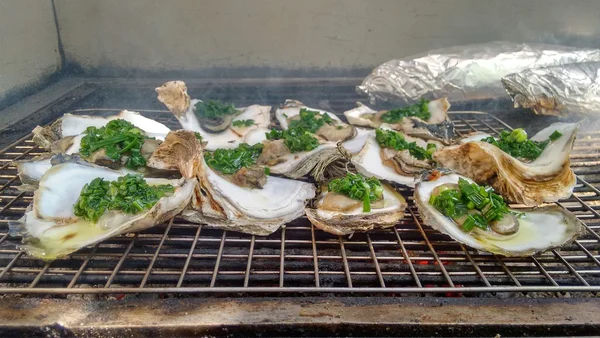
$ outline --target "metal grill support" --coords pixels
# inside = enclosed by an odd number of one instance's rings
[[[295,221],[270,236],[258,237],[191,224],[177,217],[168,222],[137,234],[112,238],[90,248],[85,248],[66,258],[47,263],[29,257],[15,248],[21,239],[8,236],[8,224],[21,217],[32,198],[32,193],[19,192],[15,187],[20,184],[12,161],[31,158],[43,153],[31,142],[31,135],[24,137],[0,152],[0,293],[35,294],[60,294],[83,293],[105,294],[128,293],[286,293],[299,295],[313,292],[398,294],[409,293],[455,296],[495,292],[600,292],[600,173],[600,132],[584,132],[579,135],[572,158],[572,166],[579,176],[574,195],[560,204],[574,213],[587,224],[587,233],[569,246],[529,258],[508,258],[477,252],[422,224],[408,188],[401,191],[410,204],[403,220],[393,228],[355,235],[350,238],[330,235],[312,227],[305,218]],[[459,134],[480,131],[496,134],[509,126],[493,116],[472,111],[451,114]],[[165,111],[147,110],[141,113],[176,128],[175,120]],[[117,110],[83,109],[74,112],[89,114],[115,114]]]

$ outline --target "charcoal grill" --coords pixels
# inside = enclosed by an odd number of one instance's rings
[[[262,333],[300,335],[323,330],[331,334],[498,334],[583,334],[600,332],[598,292],[600,292],[600,131],[582,127],[572,154],[572,166],[579,178],[572,198],[558,202],[586,223],[586,233],[570,245],[534,257],[508,258],[475,251],[424,225],[413,202],[411,189],[400,190],[410,204],[402,221],[394,228],[346,237],[334,236],[315,229],[304,217],[263,238],[191,224],[178,217],[143,232],[116,237],[49,263],[28,257],[16,248],[21,239],[9,236],[8,224],[22,216],[33,195],[14,188],[20,184],[13,161],[28,159],[43,153],[32,141],[29,132],[37,123],[49,123],[66,112],[94,115],[112,115],[123,109],[134,110],[176,129],[178,121],[157,102],[153,89],[164,80],[101,80],[69,78],[56,84],[34,104],[24,101],[9,109],[29,109],[26,117],[0,132],[5,146],[0,152],[0,293],[4,298],[0,307],[0,331],[9,334],[25,329],[32,333],[54,332],[60,334],[134,334],[251,333],[261,329]],[[192,97],[220,99],[233,102],[238,106],[257,103],[275,106],[290,98],[340,114],[360,99],[352,90],[358,79],[340,79],[234,80],[186,80]],[[450,114],[459,134],[480,131],[495,134],[516,122],[534,132],[552,122],[552,118],[522,118],[526,112],[507,109],[507,102],[486,100],[454,104],[454,110],[474,110]]]

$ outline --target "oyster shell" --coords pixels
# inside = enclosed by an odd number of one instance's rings
[[[97,243],[105,239],[125,233],[140,231],[160,223],[178,214],[190,201],[196,181],[195,179],[184,179],[172,180],[147,178],[146,182],[151,185],[156,184],[169,184],[175,187],[173,195],[163,197],[150,209],[134,215],[114,211],[106,212],[95,224],[74,215],[73,208],[84,185],[99,177],[115,181],[122,173],[82,161],[72,160],[55,165],[45,172],[34,195],[33,200],[22,219],[10,225],[11,235],[23,235],[23,244],[19,247],[32,256],[46,260],[51,260],[65,256],[83,247]]]
[[[423,175],[423,179],[417,185],[415,189],[415,200],[424,223],[441,232],[448,235],[457,241],[478,250],[505,256],[530,256],[550,249],[567,245],[584,231],[584,224],[567,210],[555,205],[529,209],[513,210],[523,215],[517,218],[519,225],[517,231],[511,234],[503,235],[490,230],[486,231],[477,229],[470,232],[465,232],[451,219],[445,216],[428,202],[435,187],[450,184],[458,184],[459,177],[473,183],[471,179],[449,172],[436,172],[429,174]]]
[[[429,102],[428,106],[431,117],[426,121],[416,117],[406,117],[397,123],[390,124],[390,127],[395,130],[402,131],[407,135],[421,138],[427,140],[436,140],[448,144],[454,136],[454,126],[447,114],[450,104],[446,98],[441,98]],[[357,126],[364,126],[374,128],[378,128],[385,122],[381,120],[381,115],[388,111],[376,111],[357,101],[357,107],[343,113],[351,124]]]
[[[201,122],[195,114],[195,105],[202,101],[189,98],[186,84],[182,81],[170,81],[155,89],[158,95],[158,100],[162,102],[173,113],[180,123],[183,129],[191,131],[198,132],[207,143],[206,149],[212,151],[219,148],[226,149],[236,148],[242,143],[255,144],[256,139],[248,136],[255,130],[259,128],[267,128],[270,124],[270,106],[251,105],[250,107],[238,108],[238,115],[230,116],[219,126],[218,131],[203,128]],[[234,127],[232,123],[239,120],[253,120],[255,125],[244,127]]]
[[[79,146],[79,142],[86,128],[93,126],[99,128],[105,126],[110,120],[121,119],[126,120],[142,130],[150,137],[162,140],[170,130],[168,127],[163,124],[143,116],[138,112],[123,110],[117,115],[106,117],[82,115],[76,115],[68,113],[50,125],[44,127],[38,126],[33,130],[33,139],[34,143],[47,150],[51,150],[53,146],[56,146],[56,142],[64,138],[70,138],[67,140],[77,147],[72,149],[71,153],[77,152]]]
[[[160,169],[179,169],[184,177],[197,177],[199,181],[191,205],[182,212],[182,217],[191,222],[208,224],[208,226],[258,235],[267,235],[277,230],[280,226],[303,215],[307,201],[315,196],[315,187],[309,183],[269,176],[265,185],[260,189],[237,186],[214,172],[204,161],[201,145],[193,133],[183,130],[171,132],[149,160],[147,165]]]
[[[555,141],[548,144],[538,158],[531,162],[525,162],[513,157],[491,144],[475,140],[485,138],[484,134],[470,135],[469,140],[461,144],[440,149],[433,154],[433,159],[442,167],[455,170],[458,174],[470,177],[479,184],[487,184],[491,186],[507,200],[513,203],[521,203],[531,207],[546,202],[553,202],[570,197],[576,182],[576,177],[570,167],[569,156],[579,127],[578,123],[555,123],[542,130],[530,139],[534,141],[544,141],[556,130],[562,133],[561,137]]]
[[[408,150],[398,151],[391,149],[383,149],[376,140],[375,132],[371,132],[361,150],[355,155],[351,156],[351,162],[355,167],[358,172],[368,177],[375,177],[379,179],[397,183],[410,187],[414,187],[420,173],[429,169],[433,169],[433,162],[428,160],[420,160],[411,155]],[[404,135],[405,140],[409,142],[414,142],[421,147],[426,148],[427,143],[434,143],[439,148],[444,147],[441,143],[434,141],[425,141],[421,139]],[[380,129],[389,130],[388,125],[382,125]]]
[[[318,197],[313,208],[306,208],[306,215],[310,222],[316,227],[324,231],[337,235],[348,235],[357,232],[366,232],[377,228],[382,229],[394,226],[404,216],[404,212],[407,206],[405,199],[389,185],[382,184],[383,190],[383,202],[379,205],[372,204],[372,208],[370,212],[363,212],[363,205],[362,201],[353,200],[343,195],[332,193],[327,190],[327,185],[323,184],[321,187],[321,193]]]

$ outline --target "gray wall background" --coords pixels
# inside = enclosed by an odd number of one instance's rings
[[[267,0],[53,0],[66,63],[88,74],[99,75],[132,75],[131,70],[155,74],[167,71],[189,71],[228,68],[292,69],[308,71],[319,69],[368,69],[388,60],[446,46],[497,40],[558,42],[584,46],[598,46],[600,31],[600,1],[594,0]],[[51,0],[0,0],[0,100],[9,91],[42,81],[51,73],[58,71],[61,62]],[[272,76],[278,72],[267,72]]]

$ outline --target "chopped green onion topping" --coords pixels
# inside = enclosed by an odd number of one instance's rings
[[[556,130],[549,136],[549,138],[551,141],[555,141],[562,136],[562,133]]]
[[[420,160],[426,159],[431,160],[432,156],[436,149],[436,145],[432,143],[428,143],[426,149],[417,145],[416,142],[409,142],[405,140],[403,134],[390,130],[376,129],[376,139],[381,147],[390,148],[397,150],[409,150],[409,153],[414,157]]]
[[[510,132],[508,131],[502,131],[498,140],[493,137],[488,137],[482,140],[483,141],[494,145],[514,157],[530,160],[534,160],[540,156],[540,155],[549,143],[555,141],[562,136],[562,133],[555,131],[551,134],[547,140],[543,141],[532,141],[527,138],[527,133],[521,127]]]
[[[429,203],[446,216],[456,220],[457,219],[467,215],[462,226],[464,231],[471,231],[475,226],[485,230],[491,222],[501,220],[505,214],[510,212],[507,205],[501,196],[495,193],[492,188],[480,186],[475,183],[469,183],[467,180],[460,178],[458,184],[458,189],[443,189],[437,196],[431,195]],[[475,209],[478,212],[468,212]]]
[[[429,120],[431,118],[431,114],[428,107],[429,101],[422,99],[420,102],[406,107],[390,110],[383,114],[381,116],[382,121],[388,123],[396,123],[400,121],[405,117],[417,117],[425,121]]]
[[[346,177],[340,178],[336,178],[329,182],[328,187],[329,191],[342,194],[356,200],[363,200],[363,212],[371,212],[371,202],[383,198],[383,188],[379,180],[373,177],[371,178],[367,178],[360,174],[347,173]]]
[[[79,153],[84,157],[88,157],[100,149],[104,149],[107,157],[114,161],[118,161],[124,156],[128,156],[126,166],[131,169],[136,169],[146,165],[146,159],[141,155],[141,150],[144,140],[148,138],[143,131],[124,119],[116,119],[108,122],[105,126],[100,128],[94,127],[89,127],[84,131],[85,136],[81,140],[81,146]]]
[[[299,127],[295,127],[293,128],[289,128],[286,130],[282,130],[272,129],[270,132],[266,133],[266,138],[269,140],[276,140],[283,139],[285,144],[289,150],[293,153],[308,151],[315,149],[319,146],[319,141],[309,132],[303,128]]]
[[[74,214],[86,220],[96,223],[101,216],[107,211],[112,210],[118,210],[130,214],[135,214],[152,208],[164,195],[174,193],[174,187],[170,185],[159,185],[149,186],[141,175],[128,174],[120,177],[115,181],[106,181],[102,178],[96,178],[82,188],[78,199],[74,206]]]
[[[231,149],[218,149],[213,152],[206,152],[204,155],[206,163],[212,168],[224,174],[234,174],[243,167],[248,167],[254,165],[261,154],[263,149],[263,143],[258,143],[252,146],[242,142],[237,148]]]
[[[218,100],[210,100],[207,102],[198,102],[195,106],[195,114],[200,117],[208,119],[213,119],[220,118],[226,115],[232,115],[238,113],[233,104],[226,104]]]
[[[301,108],[299,114],[300,119],[290,121],[289,128],[302,128],[307,131],[311,133],[315,133],[326,123],[331,125],[334,121],[328,114],[315,111],[309,110],[305,108]]]
[[[232,125],[235,127],[249,127],[253,125],[254,125],[255,121],[252,119],[249,119],[245,120],[236,120],[232,122]]]

